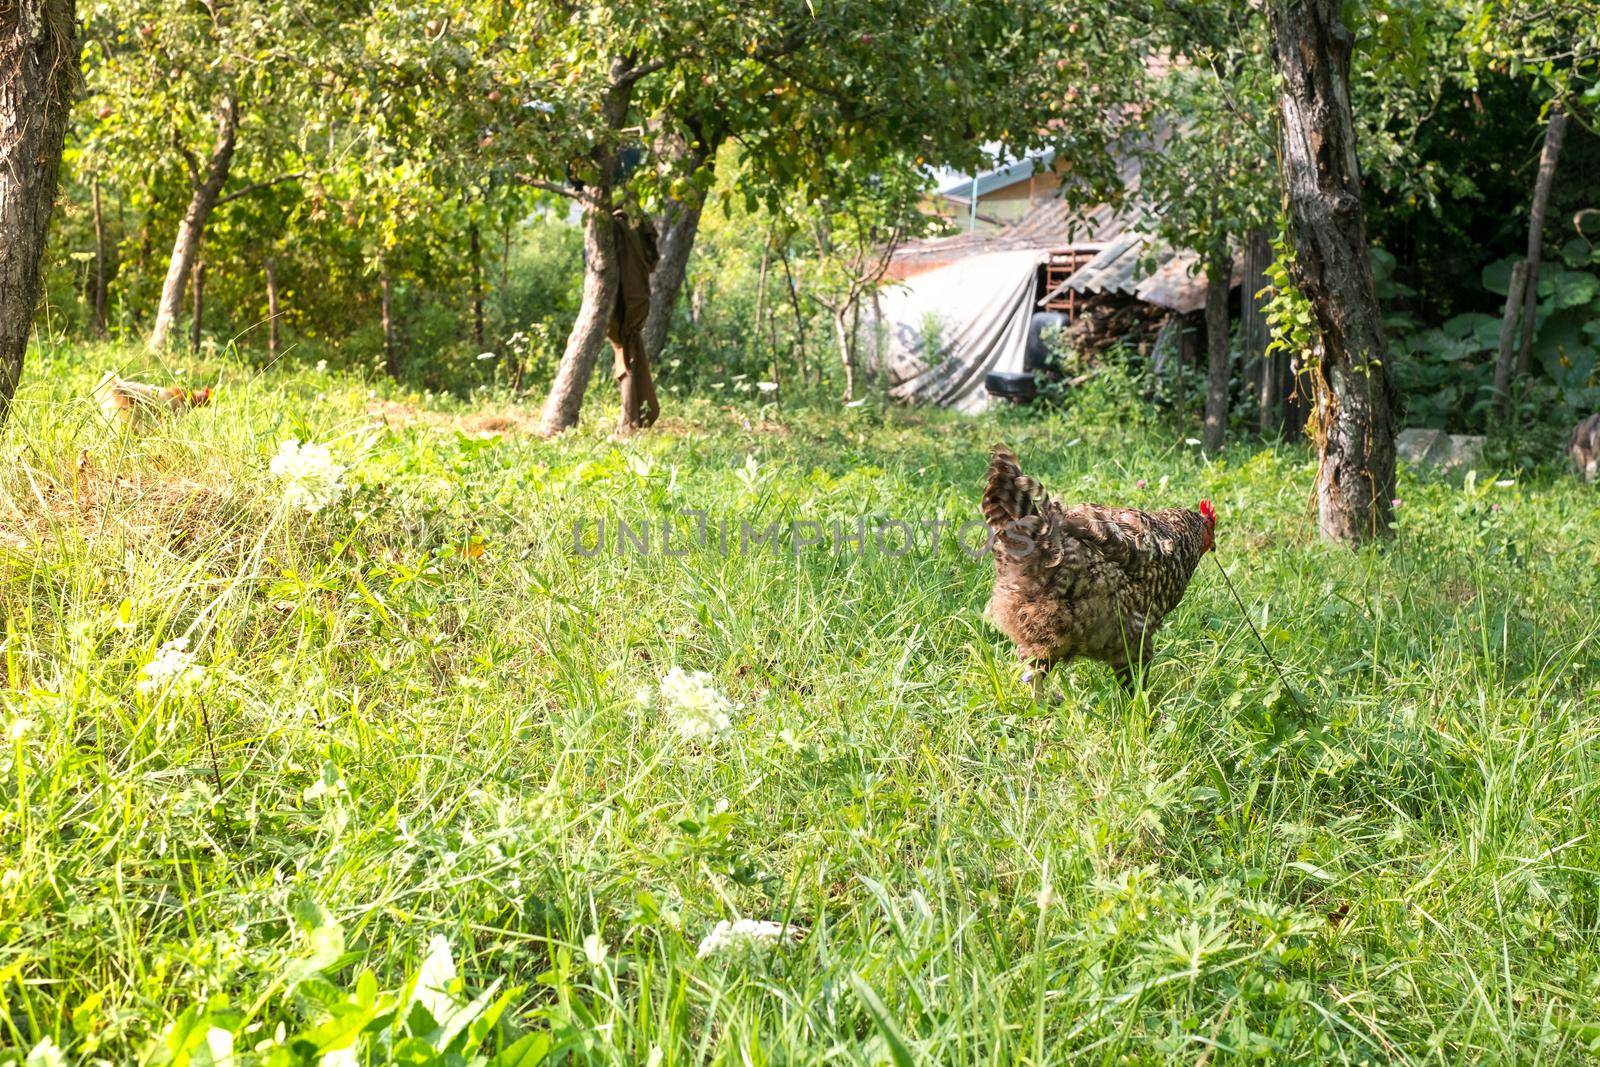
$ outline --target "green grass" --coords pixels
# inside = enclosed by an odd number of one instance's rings
[[[0,455],[0,703],[0,1060],[22,1058],[48,1035],[70,1061],[210,1063],[231,1033],[236,1062],[308,1063],[357,1034],[354,1062],[447,1062],[438,1049],[523,1063],[684,1063],[1403,1062],[1576,1062],[1600,1045],[1600,622],[1600,495],[1551,472],[1402,482],[1401,537],[1387,554],[1320,545],[1307,499],[1314,466],[1302,448],[1236,448],[1212,463],[1125,404],[1089,403],[1072,416],[965,419],[919,410],[782,411],[674,401],[664,430],[614,443],[603,407],[563,441],[460,433],[465,404],[409,398],[428,420],[370,438],[367,383],[306,370],[257,376],[219,359],[194,372],[223,378],[215,407],[129,440],[101,425],[86,390],[125,351],[48,350],[34,362]],[[1129,701],[1099,664],[1054,673],[1055,707],[1034,705],[1005,641],[981,619],[992,567],[951,544],[897,558],[872,550],[579,556],[572,520],[661,517],[698,507],[736,524],[888,517],[963,522],[975,515],[987,444],[1004,438],[1060,496],[1147,506],[1217,502],[1220,557],[1310,713],[1283,692],[1209,562],[1168,624],[1145,694]],[[315,517],[287,510],[266,464],[284,436],[325,440],[351,469],[345,500]],[[679,740],[671,713],[635,697],[674,666],[707,672],[736,707],[732,736],[704,748]],[[797,944],[740,960],[695,957],[699,941],[719,919],[784,920],[804,931]],[[433,1025],[454,1010],[406,992],[438,934],[454,951],[456,1004],[492,989],[458,1035]],[[139,671],[164,641],[187,633],[208,676],[195,695],[138,693]]]

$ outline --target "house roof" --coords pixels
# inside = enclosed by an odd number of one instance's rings
[[[1054,161],[1056,154],[1054,149],[1047,149],[1039,153],[1030,155],[1018,161],[977,176],[976,181],[978,197],[1027,179],[1042,171],[1048,170]],[[938,194],[965,203],[972,199],[974,180],[973,176],[964,176],[945,185],[938,189]]]

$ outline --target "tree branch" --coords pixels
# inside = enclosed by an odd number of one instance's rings
[[[618,87],[633,84],[654,73],[665,68],[671,61],[667,58],[659,58],[637,67],[631,67],[620,75],[613,84]]]
[[[579,200],[583,199],[580,193],[573,188],[555,183],[526,174],[518,174],[515,179],[522,184],[569,198]]]
[[[197,187],[203,182],[200,177],[198,160],[194,153],[184,144],[177,130],[173,128],[172,133],[173,145],[182,158],[188,172],[192,187]]]
[[[219,206],[252,194],[266,188],[286,182],[299,180],[305,176],[302,171],[290,174],[282,175],[269,180],[253,183],[225,196],[219,198],[216,203]]]

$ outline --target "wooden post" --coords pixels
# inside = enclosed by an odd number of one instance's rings
[[[278,359],[280,338],[279,327],[279,318],[280,314],[274,257],[268,256],[265,261],[265,273],[268,308],[268,352],[269,360],[274,362]]]
[[[472,305],[473,317],[472,338],[480,353],[484,346],[484,304],[480,240],[478,226],[474,223],[469,230],[471,263],[472,269]]]
[[[1563,145],[1568,116],[1559,100],[1552,108],[1543,145],[1531,208],[1527,246],[1527,270],[1521,328],[1521,343],[1517,364],[1517,374],[1520,378],[1528,373],[1533,340],[1537,325],[1538,287],[1542,250],[1543,227],[1557,163]]]
[[[1529,262],[1525,260],[1516,263],[1512,267],[1499,335],[1493,382],[1494,406],[1503,416],[1509,412],[1509,389],[1512,364],[1512,352],[1516,339],[1529,273]]]
[[[92,200],[95,241],[95,276],[93,296],[93,323],[95,336],[103,338],[107,332],[107,315],[106,310],[107,296],[106,243],[99,181],[92,182]]]
[[[392,309],[392,294],[390,277],[386,265],[380,275],[381,303],[381,315],[385,371],[392,378],[398,378],[397,352],[395,342]]]
[[[1207,283],[1205,310],[1207,345],[1207,380],[1202,435],[1204,451],[1212,455],[1222,450],[1226,442],[1231,364],[1229,338],[1229,297],[1231,289],[1232,257],[1225,237],[1219,239],[1211,250],[1206,267]]]
[[[206,266],[203,260],[195,265],[193,281],[193,295],[191,329],[191,351],[198,355],[201,343],[203,307],[204,295],[203,297]]]
[[[1267,297],[1260,295],[1270,284],[1268,273],[1273,258],[1270,239],[1266,231],[1257,229],[1246,242],[1244,278],[1241,294],[1246,356],[1251,362],[1258,400],[1258,433],[1264,437],[1281,430],[1279,375],[1277,364],[1286,359],[1282,353],[1270,355],[1266,351],[1271,340],[1265,314]]]

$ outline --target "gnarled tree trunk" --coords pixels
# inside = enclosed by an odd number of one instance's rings
[[[40,264],[57,187],[63,143],[78,70],[79,44],[74,0],[10,0],[0,6],[0,428],[4,425],[21,373],[40,291]]]
[[[1208,377],[1202,438],[1204,450],[1211,455],[1222,450],[1226,442],[1229,399],[1230,359],[1228,301],[1231,285],[1232,263],[1226,241],[1222,240],[1211,252],[1206,266],[1207,280],[1205,307],[1208,359]]]
[[[584,395],[600,352],[607,339],[607,331],[616,300],[620,278],[611,202],[611,191],[608,182],[605,188],[590,188],[588,198],[590,202],[585,214],[584,281],[579,312],[567,340],[561,361],[541,413],[540,432],[548,437],[578,426]]]
[[[620,275],[614,217],[614,188],[618,159],[614,147],[598,147],[593,155],[597,179],[581,193],[585,214],[584,281],[579,311],[569,334],[561,361],[541,413],[540,432],[548,437],[578,426],[584,396],[599,354],[606,341],[619,289]],[[601,106],[606,129],[621,131],[625,122],[635,81],[632,75],[632,59],[617,59],[612,65],[612,83]]]
[[[1391,534],[1395,480],[1394,393],[1383,326],[1370,266],[1349,89],[1349,72],[1353,37],[1340,20],[1340,0],[1272,0],[1273,55],[1281,78],[1279,93],[1282,134],[1281,162],[1296,246],[1295,281],[1310,303],[1325,350],[1315,370],[1321,455],[1317,480],[1320,526],[1325,537],[1352,544]]]
[[[235,149],[237,132],[237,101],[230,95],[224,97],[217,109],[217,140],[203,172],[196,161],[186,154],[191,180],[190,200],[179,226],[149,342],[152,350],[164,347],[182,312],[182,302],[207,223],[228,178]]]

